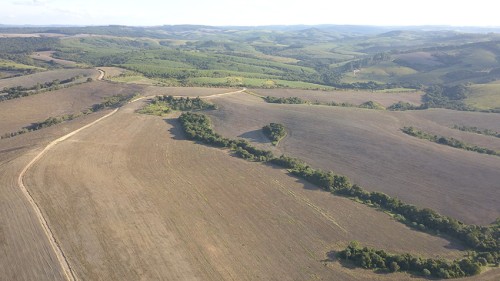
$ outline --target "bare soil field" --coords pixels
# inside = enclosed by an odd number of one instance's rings
[[[95,81],[59,90],[46,92],[30,96],[0,102],[0,135],[16,131],[35,122],[39,122],[43,121],[49,117],[55,117],[68,114],[77,113],[90,107],[94,104],[101,103],[104,97],[120,94],[126,95],[141,92],[143,88],[139,86],[129,85],[123,85],[98,81]]]
[[[456,138],[465,142],[500,151],[500,138],[452,129],[454,125],[476,127],[500,132],[500,115],[476,112],[455,111],[442,109],[431,109],[423,111],[407,111],[403,113],[394,112],[394,115],[398,117],[405,126],[413,126],[430,133],[443,136]]]
[[[305,100],[310,101],[328,102],[347,103],[358,105],[368,101],[372,101],[377,102],[387,107],[399,101],[408,102],[417,105],[421,104],[421,98],[423,94],[421,91],[411,92],[391,93],[364,91],[319,91],[309,90],[287,89],[252,89],[251,91],[263,96],[284,97],[299,97]]]
[[[54,253],[30,205],[19,189],[17,180],[22,169],[47,143],[96,119],[107,112],[100,112],[48,128],[13,138],[0,140],[0,254],[0,280],[10,281],[15,280],[65,280]]]
[[[185,141],[175,120],[136,114],[134,110],[140,106],[138,102],[121,109],[115,114],[54,147],[26,173],[25,183],[40,206],[77,277],[81,280],[349,280],[415,280],[407,274],[383,275],[360,269],[349,269],[328,258],[328,251],[341,249],[351,240],[358,240],[365,244],[398,252],[410,252],[430,256],[455,257],[461,253],[453,249],[459,247],[443,239],[411,230],[382,213],[347,199],[332,196],[266,165],[248,162],[231,156],[225,151]],[[498,275],[498,270],[483,276],[492,280]]]
[[[55,58],[52,57],[54,51],[44,51],[42,52],[37,52],[33,53],[30,57],[34,59],[43,61],[47,62],[51,62],[52,61],[65,67],[74,67],[78,64],[76,62],[72,61]]]
[[[245,137],[265,148],[279,150],[275,153],[284,153],[301,158],[315,167],[333,171],[347,176],[368,190],[381,191],[421,207],[429,207],[443,214],[451,216],[469,223],[488,224],[500,216],[500,196],[498,192],[500,177],[500,157],[475,153],[445,146],[408,136],[399,130],[404,126],[426,124],[438,133],[447,134],[451,129],[442,126],[457,118],[468,124],[489,128],[488,124],[499,123],[499,116],[494,114],[484,114],[485,122],[479,115],[442,110],[415,112],[391,112],[365,109],[322,106],[267,104],[259,98],[246,94],[236,94],[213,100],[220,106],[219,110],[209,112],[214,119],[216,131],[227,137]],[[282,141],[277,149],[271,147],[268,141],[263,141],[261,127],[271,122],[283,123],[288,130],[288,136]],[[493,147],[498,146],[498,140],[487,137]],[[426,117],[422,117],[428,112],[432,112]]]
[[[18,86],[27,87],[33,87],[38,83],[42,84],[46,82],[51,82],[57,79],[61,81],[67,79],[80,75],[86,77],[91,77],[95,79],[99,76],[100,72],[95,69],[60,69],[56,70],[53,70],[41,72],[29,75],[22,76],[3,79],[0,80],[0,89],[14,87]]]
[[[104,79],[108,79],[109,78],[118,76],[122,74],[128,70],[122,68],[116,67],[99,67],[99,69],[102,69],[105,73]]]

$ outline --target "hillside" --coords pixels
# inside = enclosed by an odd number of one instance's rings
[[[469,276],[463,280],[499,280],[500,210],[500,137],[500,37],[496,28],[388,27],[317,25],[243,27],[190,25],[135,27],[129,26],[14,27],[0,25],[0,232],[0,280],[417,280]]]

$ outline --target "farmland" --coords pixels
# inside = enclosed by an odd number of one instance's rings
[[[152,278],[156,276],[170,276],[175,279],[199,278],[205,280],[227,279],[232,277],[274,279],[286,273],[290,280],[308,278],[312,276],[351,278],[349,271],[334,264],[332,269],[317,261],[325,258],[325,250],[354,239],[374,245],[387,245],[390,240],[394,251],[409,251],[429,255],[453,256],[458,253],[443,247],[450,242],[410,230],[381,213],[345,199],[332,199],[312,186],[298,182],[279,171],[233,158],[222,151],[197,145],[183,139],[175,120],[135,115],[136,105],[129,105],[111,117],[62,144],[33,168],[27,176],[26,183],[32,187],[34,197],[46,207],[45,211],[62,244],[78,276],[84,279]],[[423,245],[417,248],[404,242],[408,235]],[[368,225],[374,230],[370,234],[356,228]],[[362,220],[361,224],[349,224],[350,220]],[[298,259],[288,260],[287,255],[296,255]],[[79,217],[78,223],[71,222],[77,213]],[[151,257],[146,261],[139,259],[145,255]],[[74,155],[70,159],[61,155]],[[94,180],[87,181],[90,174]]]
[[[436,126],[436,121],[425,119],[412,112],[390,112],[362,109],[340,108],[323,106],[267,104],[259,98],[249,95],[239,94],[218,100],[219,111],[209,112],[214,118],[215,129],[224,135],[232,137],[243,136],[250,139],[260,140],[260,127],[271,122],[279,122],[289,129],[289,137],[280,143],[280,152],[300,157],[315,166],[323,169],[332,170],[347,176],[368,189],[382,191],[417,205],[429,207],[445,214],[473,223],[487,224],[495,220],[499,213],[499,199],[495,195],[498,179],[499,158],[495,157],[478,155],[410,139],[399,130],[405,124],[425,124],[432,127],[435,132],[453,130],[448,127]],[[482,117],[481,126],[496,128],[500,120],[496,114]],[[468,136],[481,140],[486,146],[498,147],[499,143],[495,138],[480,136]],[[445,110],[432,115],[439,122],[443,122],[448,115]],[[465,121],[470,114],[457,112],[457,117]],[[435,194],[446,194],[446,202],[435,196]],[[482,175],[480,179],[472,178],[468,175],[477,173]],[[468,186],[475,186],[482,191],[472,190]],[[470,135],[463,132],[457,132],[461,135]]]
[[[500,126],[497,59],[500,55],[497,33],[470,34],[447,31],[394,31],[333,26],[236,28],[188,26],[134,27],[39,27],[9,28],[0,26],[0,136],[0,194],[0,280],[425,280],[426,276],[447,276],[429,265],[413,265],[419,271],[388,273],[399,265],[382,264],[378,272],[355,267],[343,251],[352,241],[402,257],[410,255],[440,262],[464,259],[483,273],[463,280],[499,280],[498,256],[500,157],[444,145],[439,139],[500,152]],[[193,129],[186,130],[180,111],[192,111],[207,119],[198,139],[193,136]],[[350,196],[333,189],[333,185],[343,185],[358,196]],[[279,164],[276,159],[288,159],[297,166]],[[390,106],[402,101],[400,111],[391,111]],[[398,205],[391,209],[383,199]],[[415,135],[404,134],[411,127]],[[332,186],[322,184],[331,180]]]
[[[90,77],[95,79],[99,74],[97,70],[93,69],[66,69],[62,70],[56,70],[41,72],[29,75],[22,76],[3,79],[0,80],[0,89],[15,87],[20,86],[28,88],[31,87],[36,86],[37,83],[42,84],[56,80],[60,81],[72,78],[77,76],[86,77],[84,78]]]
[[[96,81],[91,83],[87,83],[69,88],[39,94],[12,100],[6,101],[0,103],[0,109],[2,113],[0,116],[0,135],[16,131],[33,123],[42,121],[50,117],[55,117],[70,114],[75,114],[103,101],[104,98],[117,94],[132,95],[137,92],[141,91],[141,87],[131,86],[127,87]]]
[[[284,97],[298,97],[307,101],[316,101],[324,103],[336,102],[337,103],[347,103],[359,105],[365,102],[372,101],[377,102],[387,107],[399,101],[406,102],[417,105],[421,104],[422,93],[417,91],[413,92],[400,92],[388,93],[364,91],[312,91],[292,89],[258,89],[253,91],[261,96]]]

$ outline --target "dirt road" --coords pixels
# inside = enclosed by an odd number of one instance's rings
[[[90,127],[108,117],[116,113],[118,109],[116,109],[106,115],[78,129],[55,140],[50,143],[27,164],[20,173],[18,179],[18,185],[33,209],[36,216],[41,225],[44,232],[54,252],[67,280],[71,281],[76,280],[75,276],[63,252],[55,238],[53,233],[48,224],[39,207],[24,184],[23,179],[26,172],[48,151],[56,145],[83,130]]]
[[[100,75],[98,76],[97,80],[101,80],[103,79],[105,75],[105,71],[101,69],[96,69],[99,71]]]
[[[175,120],[135,114],[141,102],[135,102],[127,105],[114,114],[58,144],[32,165],[25,175],[24,181],[45,217],[76,275],[82,280],[276,280],[339,279],[410,280],[408,275],[377,275],[365,270],[351,270],[329,260],[326,252],[343,247],[349,240],[359,240],[366,244],[388,248],[393,251],[409,251],[428,255],[457,256],[448,241],[411,230],[391,220],[387,215],[346,199],[334,197],[299,181],[278,170],[232,157],[222,150],[203,146],[184,140]]]
[[[33,211],[42,228],[45,235],[49,242],[51,247],[54,252],[66,279],[72,281],[77,280],[74,273],[63,252],[40,208],[31,195],[29,191],[26,187],[23,179],[26,172],[50,150],[55,146],[82,131],[92,126],[114,114],[119,110],[117,108],[104,116],[86,125],[51,142],[42,150],[23,168],[18,177],[17,182],[19,187]],[[239,91],[212,95],[206,97],[213,97],[240,92],[244,90]],[[103,70],[99,69],[100,75],[98,80],[102,80],[105,74]],[[130,102],[130,103],[138,101],[145,97],[139,97]]]

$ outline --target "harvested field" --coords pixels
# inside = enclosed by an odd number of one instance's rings
[[[0,80],[0,89],[13,87],[20,86],[29,88],[34,86],[38,83],[42,84],[47,82],[51,82],[57,79],[61,81],[67,79],[80,75],[86,77],[91,77],[95,79],[99,76],[99,72],[94,69],[57,69],[59,70],[54,70],[36,73],[34,74],[16,77],[3,79]]]
[[[465,151],[410,137],[399,131],[404,126],[427,124],[433,127],[436,133],[446,134],[451,129],[439,128],[439,124],[447,123],[447,117],[462,113],[445,110],[414,112],[392,112],[352,108],[321,106],[267,104],[259,98],[246,94],[237,94],[214,100],[221,108],[209,113],[214,119],[215,127],[218,132],[227,137],[243,136],[252,141],[259,143],[262,139],[261,129],[263,125],[275,122],[284,124],[290,134],[279,145],[277,153],[281,152],[301,158],[316,167],[337,172],[347,176],[370,191],[381,191],[421,207],[429,207],[443,214],[451,216],[469,223],[488,224],[500,216],[500,198],[498,191],[500,161],[498,157]],[[489,128],[486,123],[498,122],[500,116],[485,114],[485,121],[474,125]],[[480,117],[474,114],[464,113],[460,118],[474,124]],[[474,136],[490,142],[494,148],[499,142],[493,138],[486,140],[481,136]],[[259,145],[272,149],[268,142]],[[431,112],[427,119],[419,115]]]
[[[98,81],[90,82],[55,91],[46,92],[35,95],[5,101],[0,103],[0,135],[16,131],[35,122],[39,122],[43,121],[49,117],[53,117],[80,112],[90,107],[94,104],[101,103],[103,98],[118,94],[128,95],[140,92],[144,89],[138,86],[117,84]]]
[[[104,79],[106,79],[118,76],[122,74],[128,70],[122,68],[116,67],[99,67],[99,69],[102,69],[105,73]]]
[[[17,182],[19,174],[25,165],[49,142],[98,118],[107,112],[101,112],[86,116],[48,128],[13,138],[0,140],[0,253],[0,276],[0,280],[65,280],[53,251],[45,236],[31,207],[20,190]]]
[[[175,120],[135,114],[134,110],[142,105],[135,103],[126,106],[110,117],[57,145],[30,169],[25,178],[25,183],[39,204],[78,278],[82,280],[302,280],[316,279],[365,280],[414,280],[406,274],[380,275],[365,270],[344,268],[336,261],[328,261],[327,252],[340,249],[350,240],[358,240],[365,244],[398,252],[406,251],[432,256],[454,257],[459,254],[448,241],[411,230],[382,213],[344,198],[334,197],[287,175],[281,170],[231,157],[224,151],[185,141]]]
[[[500,131],[500,114],[488,114],[476,112],[455,111],[442,109],[430,109],[423,111],[407,111],[400,114],[394,113],[401,121],[406,126],[413,126],[429,133],[458,139],[468,143],[500,151],[500,139],[494,137],[468,132],[459,131],[451,128],[455,125],[465,125],[471,127],[478,127],[488,129],[495,131]]]
[[[73,61],[65,60],[52,57],[54,51],[44,51],[42,52],[36,52],[31,55],[31,58],[47,62],[52,62],[56,63],[65,67],[73,67],[77,66],[77,63]]]
[[[423,94],[421,91],[411,92],[391,93],[364,91],[320,91],[308,90],[286,89],[252,89],[251,91],[260,95],[278,97],[298,97],[308,101],[317,101],[327,103],[327,102],[348,103],[359,105],[365,102],[370,101],[378,102],[379,103],[386,107],[399,101],[408,102],[417,105],[421,105],[421,98]]]

